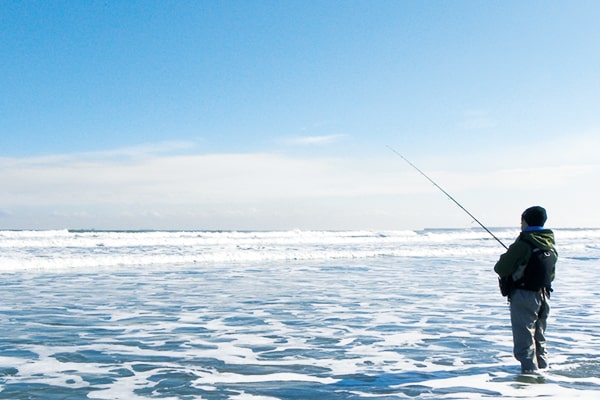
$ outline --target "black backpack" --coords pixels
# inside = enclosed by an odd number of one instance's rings
[[[549,294],[552,290],[551,284],[557,259],[557,255],[555,249],[543,250],[539,248],[533,243],[525,238],[520,238],[532,247],[532,253],[522,277],[514,282],[511,275],[505,278],[499,278],[500,291],[503,296],[510,296],[511,292],[516,288],[535,291],[545,288]]]

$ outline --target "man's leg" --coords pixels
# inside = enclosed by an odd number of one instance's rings
[[[538,316],[539,304],[536,300],[535,292],[519,289],[515,289],[511,296],[510,307],[514,349],[513,350],[515,358],[520,362],[522,371],[533,371],[537,369],[537,365],[534,338]]]
[[[535,342],[537,363],[539,368],[542,369],[548,368],[548,360],[546,344],[545,333],[547,320],[550,310],[549,298],[544,293],[540,293],[539,297],[542,304],[539,313],[534,336]]]

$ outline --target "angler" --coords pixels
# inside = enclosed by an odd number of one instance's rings
[[[548,359],[545,334],[548,316],[550,311],[550,294],[552,290],[551,284],[555,276],[555,267],[557,259],[553,230],[543,228],[547,218],[546,210],[539,206],[534,206],[525,210],[521,217],[521,233],[517,239],[500,258],[493,269],[501,279],[502,294],[509,297],[511,320],[515,358],[521,363],[522,374],[534,373],[541,369],[548,369]]]
[[[507,250],[493,268],[499,276],[501,293],[509,298],[513,339],[513,352],[515,357],[521,364],[522,373],[526,374],[535,373],[539,370],[548,368],[548,360],[545,333],[550,307],[551,284],[554,279],[557,256],[553,231],[543,228],[548,217],[544,207],[534,206],[526,209],[521,216],[521,233],[516,241],[508,247],[454,198],[427,175],[397,151],[388,146],[388,148],[408,163],[442,192],[476,222],[500,244]]]

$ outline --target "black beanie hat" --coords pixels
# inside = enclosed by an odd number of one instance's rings
[[[539,206],[534,206],[525,210],[522,215],[522,219],[530,226],[544,226],[547,219],[547,215],[546,211],[543,207]]]

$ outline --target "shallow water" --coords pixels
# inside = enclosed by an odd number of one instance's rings
[[[454,399],[507,398],[596,399],[600,393],[600,300],[598,260],[593,251],[580,255],[574,242],[561,259],[548,332],[552,369],[542,378],[521,377],[513,356],[507,303],[499,294],[496,278],[491,270],[498,254],[478,253],[474,258],[456,251],[449,256],[384,256],[331,259],[275,260],[138,265],[132,264],[91,269],[19,270],[5,273],[0,284],[0,399],[320,399]],[[371,243],[367,249],[377,250],[378,243]],[[481,246],[481,240],[475,240],[471,247]],[[434,244],[437,250],[447,245]]]

